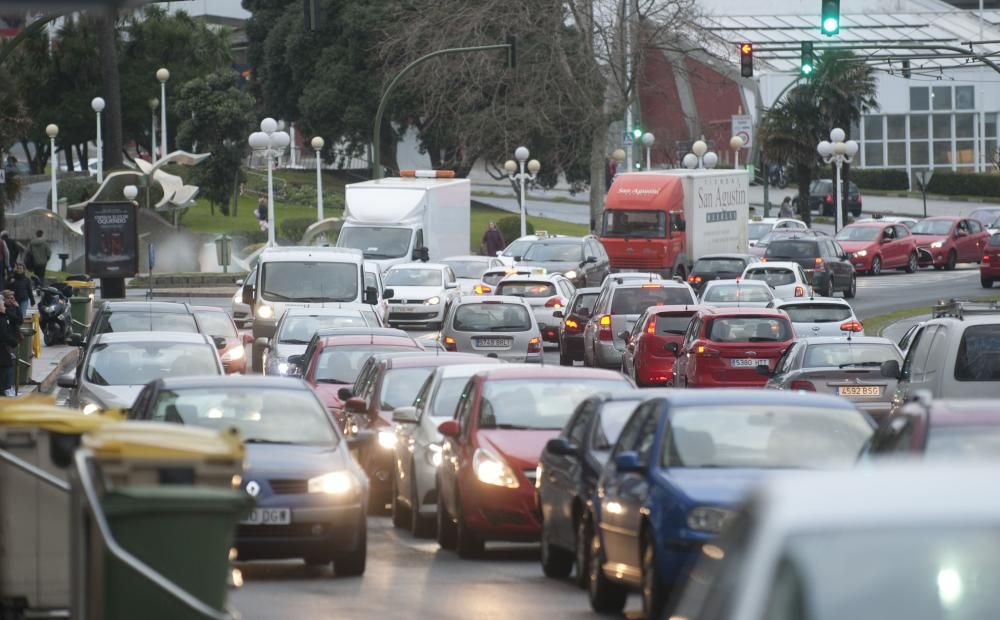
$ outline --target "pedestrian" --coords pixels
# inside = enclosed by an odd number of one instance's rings
[[[12,291],[22,317],[27,316],[29,306],[35,306],[34,289],[31,278],[27,276],[23,263],[17,263],[13,274],[7,284],[8,288]]]
[[[258,205],[255,212],[255,216],[259,222],[260,231],[266,231],[268,228],[268,202],[265,197],[261,197],[258,202]]]
[[[14,263],[7,242],[7,232],[5,231],[0,232],[0,237],[3,242],[0,245],[0,271],[4,280],[10,275],[14,267]]]
[[[20,333],[19,324],[16,320],[16,306],[10,306],[4,302],[0,306],[0,390],[4,396],[15,396],[14,378],[15,376],[16,350],[18,342],[17,338]]]
[[[490,222],[481,240],[481,249],[488,256],[495,256],[505,248],[506,244],[502,234],[499,230],[494,222]]]
[[[44,285],[47,265],[51,257],[51,249],[49,243],[43,239],[44,235],[43,231],[39,229],[35,234],[35,238],[30,243],[27,249],[27,254],[25,262],[26,267],[34,273],[38,278],[40,282]]]
[[[613,158],[607,158],[606,167],[606,177],[605,181],[606,187],[606,192],[609,191],[612,184],[617,171],[618,162]]]
[[[779,213],[779,217],[784,218],[790,218],[794,217],[794,212],[792,208],[791,202],[791,198],[786,196],[781,204]]]
[[[16,266],[19,261],[20,249],[19,245],[9,235],[8,231],[4,230],[0,232],[0,240],[2,240],[7,249],[7,254],[9,258],[9,268],[12,269]]]

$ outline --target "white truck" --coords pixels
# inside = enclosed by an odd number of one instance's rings
[[[432,171],[422,175],[379,179],[346,185],[345,191],[345,220],[336,243],[337,247],[359,249],[366,259],[377,263],[383,271],[392,265],[418,260],[435,261],[451,256],[468,254],[470,246],[471,184],[469,180],[434,176]]]

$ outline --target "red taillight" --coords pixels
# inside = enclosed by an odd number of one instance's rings
[[[540,353],[542,350],[540,339],[536,337],[534,337],[529,340],[527,352],[530,353]]]
[[[700,284],[702,281],[702,277],[700,276],[689,276],[688,278],[688,282],[691,283],[696,284]]]
[[[825,268],[824,259],[821,257],[816,257],[814,270],[824,270]]]
[[[833,197],[832,195],[828,195],[824,197],[824,201],[828,203],[832,203],[833,201]]]
[[[553,297],[545,302],[545,307],[550,308],[559,308],[563,307],[561,298],[557,297]]]
[[[855,321],[848,321],[840,325],[840,330],[843,331],[859,332],[863,331],[863,326],[861,322]]]
[[[454,338],[449,336],[445,336],[443,342],[445,349],[450,352],[457,352],[457,344]]]
[[[989,263],[990,259],[990,256],[987,254],[983,256],[982,261],[984,263]]]
[[[803,287],[796,287],[794,293],[795,297],[803,297],[805,292]]]
[[[805,391],[814,392],[816,391],[815,387],[812,382],[808,381],[800,380],[795,380],[790,383],[790,389],[796,391]]]
[[[649,321],[647,325],[645,330],[647,334],[655,335],[656,317],[652,317]]]
[[[487,285],[481,284],[475,286],[473,290],[475,294],[480,295],[484,295],[492,293],[492,288]]]
[[[613,335],[611,329],[611,315],[602,315],[598,322],[598,338],[602,341],[613,341]]]

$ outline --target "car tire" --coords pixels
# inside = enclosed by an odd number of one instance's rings
[[[852,274],[848,288],[844,290],[844,299],[851,299],[855,298],[857,286],[856,275]]]
[[[613,582],[606,577],[603,571],[603,553],[599,533],[594,526],[590,541],[590,568],[588,578],[588,597],[592,610],[598,613],[620,613],[624,608],[628,594],[628,590],[624,585]]]
[[[954,270],[957,262],[957,255],[954,250],[950,250],[947,257],[947,261],[944,267],[945,270],[950,271]]]
[[[482,556],[484,549],[484,542],[469,527],[465,520],[462,507],[461,499],[456,489],[456,504],[457,508],[456,523],[455,548],[458,555],[461,559],[476,559]]]
[[[334,572],[339,577],[345,577],[360,576],[364,574],[366,566],[367,548],[367,520],[364,514],[362,514],[359,527],[360,531],[358,545],[356,549],[350,552],[337,555],[334,559]]]
[[[575,559],[574,554],[554,545],[549,542],[548,528],[543,515],[543,522],[541,528],[541,551],[540,556],[543,572],[546,577],[557,579],[565,579],[571,574]]]
[[[433,520],[421,515],[419,509],[421,504],[419,496],[419,492],[416,486],[416,475],[411,475],[410,492],[409,531],[414,537],[423,538],[427,538],[431,537],[434,523]],[[415,472],[415,466],[411,463],[411,472]]]
[[[918,269],[919,265],[919,261],[916,252],[912,252],[909,257],[905,269],[906,273],[915,273]]]
[[[582,590],[587,588],[590,570],[590,545],[591,531],[590,520],[587,515],[581,515],[578,520],[576,529],[574,566],[575,574],[575,581]]]
[[[456,540],[456,531],[454,522],[443,501],[440,491],[440,481],[438,478],[438,487],[439,491],[437,501],[436,517],[437,527],[437,542],[442,549],[451,550],[455,550]]]
[[[661,617],[667,594],[667,589],[662,585],[657,565],[655,541],[647,529],[643,537],[643,547],[641,551],[642,561],[642,567],[641,592],[644,617],[648,619],[656,619]]]
[[[994,282],[992,279],[986,278],[981,278],[981,284],[982,288],[984,288],[989,289],[993,287]]]
[[[559,356],[559,362],[561,366],[574,366],[574,360],[572,356],[565,352],[561,346]]]
[[[875,256],[872,260],[871,267],[869,270],[869,275],[876,276],[881,274],[882,268],[882,260],[880,256]]]
[[[400,500],[397,484],[396,475],[394,471],[393,476],[391,496],[391,511],[392,523],[395,528],[406,529],[409,524],[407,510]]]

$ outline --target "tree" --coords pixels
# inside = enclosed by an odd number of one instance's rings
[[[27,110],[14,86],[13,82],[6,72],[0,70],[0,166],[6,166],[6,151],[30,127],[31,123]],[[6,229],[5,213],[17,200],[20,194],[22,186],[17,174],[8,169],[4,184],[0,186],[0,229]]]
[[[817,104],[811,85],[805,84],[792,88],[784,99],[779,101],[765,112],[758,130],[758,135],[769,160],[792,164],[798,184],[798,206],[800,217],[807,225],[811,225],[811,212],[809,200],[809,190],[813,171],[817,164],[816,146],[822,138],[822,122],[817,113]]]
[[[180,147],[190,151],[211,152],[212,156],[193,169],[191,182],[201,187],[201,193],[213,206],[218,205],[225,216],[230,214],[229,205],[243,179],[242,164],[249,152],[247,140],[255,125],[254,99],[236,86],[238,77],[233,71],[219,71],[204,77],[191,80],[183,85],[175,102],[176,112],[182,119],[177,131],[177,142]]]

